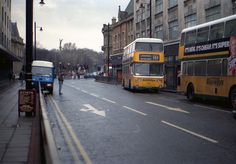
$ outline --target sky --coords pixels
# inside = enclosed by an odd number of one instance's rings
[[[88,48],[100,52],[103,45],[103,36],[101,31],[104,23],[105,24],[111,23],[111,19],[118,16],[118,8],[120,4],[121,10],[124,11],[128,4],[130,0],[44,0],[45,4],[44,6],[39,5],[40,0],[34,0],[34,20],[37,25],[37,42],[41,48],[52,49],[59,49],[59,39],[63,39],[62,44],[66,43],[71,42],[76,44],[77,48]],[[19,32],[21,37],[25,40],[25,0],[12,0],[12,9],[11,18],[12,22],[17,22]],[[43,27],[43,31],[39,31],[39,27]]]

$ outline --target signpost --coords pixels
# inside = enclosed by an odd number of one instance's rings
[[[34,90],[19,90],[18,101],[18,116],[20,116],[20,112],[33,113],[34,117],[36,113],[36,91]]]

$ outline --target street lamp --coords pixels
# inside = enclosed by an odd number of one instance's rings
[[[140,8],[145,8],[144,5],[145,4],[149,4],[150,6],[150,20],[149,24],[150,28],[149,26],[150,31],[149,29],[150,34],[149,32],[149,37],[152,38],[152,0],[150,0],[149,3],[141,3]]]
[[[26,60],[24,61],[26,61],[25,65],[26,71],[25,69],[26,73],[25,79],[26,81],[26,89],[32,89],[32,70],[31,72],[32,63],[33,45],[33,0],[26,0],[26,58],[25,56]],[[44,2],[45,1],[41,0],[40,4],[44,5]]]
[[[44,5],[44,3],[45,5],[44,0],[42,0],[38,3],[41,5]]]
[[[36,22],[34,22],[34,59],[36,60],[37,59],[36,50],[37,46],[36,45],[36,30],[38,27],[40,31],[43,31],[43,28],[41,27],[36,26]]]

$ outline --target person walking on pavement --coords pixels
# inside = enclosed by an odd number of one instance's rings
[[[60,72],[58,76],[59,90],[59,91],[60,96],[62,94],[61,89],[62,91],[62,86],[64,79],[62,72],[61,74]]]

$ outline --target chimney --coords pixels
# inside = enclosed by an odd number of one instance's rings
[[[112,24],[115,24],[116,22],[116,17],[112,17]]]

